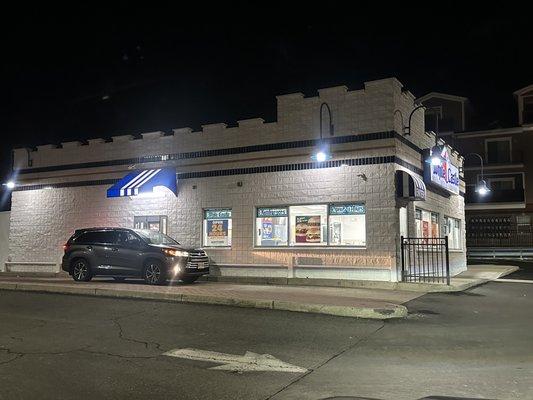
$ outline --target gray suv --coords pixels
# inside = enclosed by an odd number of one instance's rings
[[[156,231],[119,228],[90,228],[77,230],[64,246],[64,255],[62,261],[62,269],[70,274],[75,281],[89,281],[95,276],[108,276],[122,282],[126,277],[141,277],[149,284],[161,285],[169,279],[179,279],[186,283],[192,283],[201,276],[209,273],[209,261],[205,252],[201,249],[195,249],[185,248],[168,236]]]

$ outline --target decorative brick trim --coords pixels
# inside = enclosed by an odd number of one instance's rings
[[[252,167],[202,171],[179,173],[177,175],[178,180],[211,177],[266,173],[305,170],[332,168],[336,168],[340,167],[344,164],[348,166],[373,165],[382,164],[397,163],[416,172],[421,170],[420,169],[395,156],[378,156],[372,157],[353,159],[334,160],[323,162],[316,162],[285,164]],[[37,190],[49,188],[56,188],[77,187],[103,185],[113,185],[121,179],[103,179],[98,180],[42,184],[18,186],[13,191]]]
[[[219,149],[169,154],[103,161],[69,164],[44,167],[28,168],[18,170],[19,174],[37,173],[46,172],[112,166],[153,163],[154,162],[164,162],[189,159],[240,154],[297,148],[313,147],[321,143],[321,139],[311,139],[306,140],[257,145]],[[365,134],[333,137],[323,139],[323,141],[332,144],[352,143],[396,138],[416,151],[422,153],[422,149],[394,131],[385,131]]]

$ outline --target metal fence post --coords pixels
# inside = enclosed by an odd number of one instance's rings
[[[449,255],[449,251],[448,236],[446,236],[444,237],[445,241],[445,245],[446,265],[446,279],[447,285],[450,285],[450,274]]]
[[[403,234],[400,239],[400,243],[401,259],[401,281],[403,282],[405,281],[404,270],[405,263],[404,246],[404,239]]]

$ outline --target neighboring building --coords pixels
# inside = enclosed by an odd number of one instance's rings
[[[34,270],[45,265],[57,270],[62,254],[62,246],[77,227],[118,226],[157,229],[170,235],[186,245],[204,246],[215,266],[211,273],[223,275],[381,280],[396,281],[400,278],[400,236],[439,237],[449,233],[451,272],[455,274],[466,269],[464,234],[464,186],[457,171],[450,180],[446,168],[434,169],[432,183],[427,186],[422,182],[423,171],[428,168],[424,154],[435,142],[435,134],[425,132],[422,111],[414,116],[410,135],[403,136],[404,127],[399,115],[408,116],[414,106],[414,95],[404,90],[396,78],[365,82],[364,89],[351,91],[343,86],[318,90],[318,97],[305,97],[300,93],[277,96],[277,121],[268,123],[259,118],[238,121],[238,126],[228,127],[224,123],[204,125],[201,132],[192,132],[190,128],[175,129],[171,135],[157,132],[72,142],[14,150],[14,166],[18,181],[12,199],[9,263],[12,270]],[[323,102],[331,108],[333,122],[325,114],[324,140],[319,139],[319,120]],[[460,155],[448,147],[446,163],[457,170],[463,165]],[[320,150],[332,153],[330,161],[312,161],[311,156]],[[333,123],[335,131],[330,131],[329,122]]]
[[[486,130],[474,130],[464,125],[464,121],[468,121],[468,100],[463,97],[435,93],[431,93],[419,99],[423,104],[428,106],[429,118],[433,116],[430,110],[439,109],[443,111],[442,120],[447,121],[446,125],[455,127],[452,132],[446,131],[441,134],[460,151],[464,158],[464,177],[466,185],[465,206],[467,230],[467,244],[468,248],[483,247],[533,247],[533,84],[514,93],[518,104],[518,126]],[[471,153],[478,153],[484,160],[484,179],[491,191],[483,197],[475,191],[476,184],[481,180],[481,163],[479,157]]]

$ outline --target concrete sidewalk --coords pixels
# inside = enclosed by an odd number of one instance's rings
[[[299,278],[244,277],[224,276],[208,276],[201,278],[206,281],[215,282],[227,282],[245,284],[274,285],[303,286],[333,287],[340,288],[356,288],[409,291],[426,293],[431,292],[459,292],[470,288],[502,277],[518,270],[519,266],[507,265],[478,265],[469,265],[467,270],[451,278],[450,286],[440,283],[421,283],[360,280],[313,279]]]
[[[121,298],[159,300],[172,302],[213,304],[255,308],[281,310],[361,318],[380,319],[400,318],[406,316],[408,311],[403,304],[428,292],[439,291],[443,292],[460,291],[498,278],[514,271],[517,267],[486,265],[474,267],[452,279],[451,285],[353,281],[353,287],[311,286],[317,284],[314,280],[307,280],[308,286],[303,286],[301,281],[296,284],[277,285],[273,284],[241,284],[237,283],[204,281],[189,285],[174,282],[166,286],[149,286],[138,280],[133,279],[118,283],[111,279],[97,278],[88,283],[77,283],[66,277],[26,277],[9,274],[0,274],[0,290],[13,290]]]
[[[138,280],[130,280],[120,283],[107,279],[96,278],[88,283],[77,283],[68,279],[54,278],[7,277],[3,275],[0,279],[0,290],[13,290],[121,298],[160,300],[174,302],[212,304],[324,314],[358,318],[381,319],[400,318],[407,315],[407,309],[402,304],[424,294],[411,292],[374,289],[354,289],[323,287],[296,287],[265,285],[247,285],[228,283],[200,282],[190,285],[176,283],[166,286],[149,286]]]

